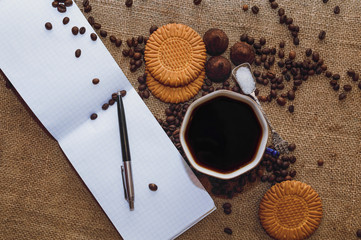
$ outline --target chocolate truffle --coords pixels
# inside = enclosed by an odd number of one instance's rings
[[[230,52],[230,57],[233,64],[236,65],[236,66],[241,64],[247,62],[250,64],[252,64],[255,58],[255,54],[252,46],[244,42],[237,42],[231,47]]]
[[[213,56],[216,56],[221,54],[228,48],[229,40],[228,36],[221,30],[219,29],[211,28],[213,29],[209,29],[205,34],[204,33],[203,40],[206,46],[207,53]]]
[[[221,56],[215,56],[210,58],[207,62],[205,67],[206,69],[206,74],[209,79],[215,82],[222,82],[229,78],[231,71],[231,64],[229,60]]]

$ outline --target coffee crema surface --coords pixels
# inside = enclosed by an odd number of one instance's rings
[[[201,166],[220,173],[229,173],[235,171],[253,161],[260,145],[262,133],[262,128],[253,110],[248,104],[229,98],[221,96],[213,99],[197,107],[193,112],[190,118],[190,122],[186,130],[185,139],[192,155],[196,163]]]

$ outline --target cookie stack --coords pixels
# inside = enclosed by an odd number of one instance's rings
[[[191,28],[185,25],[172,23],[161,27],[150,36],[145,47],[145,52],[144,56],[146,63],[146,71],[147,75],[146,80],[147,86],[154,96],[164,102],[177,103],[184,102],[195,96],[199,91],[203,84],[205,76],[205,71],[204,67],[206,59],[206,50],[205,45],[200,35]]]

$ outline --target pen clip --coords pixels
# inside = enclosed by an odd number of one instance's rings
[[[126,200],[128,200],[127,193],[127,191],[125,183],[124,171],[124,167],[122,165],[121,167],[122,180],[123,184],[124,196]]]

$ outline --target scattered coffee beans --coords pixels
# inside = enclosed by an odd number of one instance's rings
[[[103,30],[100,30],[100,36],[105,38],[106,36],[107,38],[107,31]]]
[[[158,187],[156,184],[152,183],[150,183],[149,186],[148,186],[151,191],[157,191]]]
[[[73,34],[73,35],[77,35],[79,31],[79,28],[75,26],[71,29],[71,30]]]
[[[90,118],[91,120],[95,120],[97,118],[97,114],[96,113],[92,113],[94,114],[91,114]]]
[[[79,49],[78,48],[75,52],[75,55],[78,59],[81,55],[81,50]]]
[[[359,73],[355,73],[352,77],[353,82],[354,81],[358,81],[359,79]]]
[[[45,27],[47,30],[51,30],[52,28],[52,24],[50,22],[46,22],[48,23],[45,23]]]
[[[83,35],[86,31],[86,28],[84,27],[82,27],[79,29],[79,33]]]
[[[89,23],[92,27],[94,25],[95,21],[94,17],[90,16],[89,15],[88,20]]]
[[[63,22],[64,25],[68,24],[70,20],[69,17],[64,17]]]
[[[346,94],[345,93],[341,93],[339,96],[339,100],[342,100],[346,98]]]
[[[289,58],[292,60],[296,58],[296,52],[292,50],[289,52]]]
[[[125,3],[126,7],[131,7],[133,4],[133,0],[126,0]]]
[[[94,23],[93,26],[95,29],[99,30],[101,28],[101,24],[98,23]]]
[[[324,40],[326,36],[326,32],[322,30],[322,32],[321,30],[318,37],[320,40]]]
[[[192,2],[196,5],[199,5],[200,4],[202,0],[195,0]]]
[[[334,11],[335,14],[339,14],[340,12],[340,7],[339,6],[335,6]]]
[[[151,34],[159,28],[155,25],[152,25],[150,28],[149,33],[150,31],[150,35]]]
[[[343,89],[348,92],[352,90],[352,86],[348,84],[347,84],[343,86]]]
[[[104,110],[107,110],[109,108],[109,104],[108,103],[104,103],[102,106],[103,111]]]
[[[94,78],[92,81],[93,84],[95,85],[99,83],[101,81],[97,78]]]
[[[248,11],[248,7],[249,8],[247,4],[244,4],[242,7],[243,11]]]
[[[296,148],[296,144],[294,143],[292,143],[288,145],[288,150],[290,151],[294,151]]]
[[[321,158],[320,160],[317,161],[318,166],[323,166],[324,162]]]
[[[95,33],[91,33],[90,36],[93,41],[96,41],[97,39],[97,35]]]
[[[63,4],[59,4],[57,7],[58,12],[63,13],[67,12],[66,11],[66,6]]]
[[[231,208],[225,208],[224,211],[225,214],[227,215],[231,214],[232,211]]]
[[[257,6],[253,6],[251,9],[254,14],[258,14],[259,12],[259,7]]]
[[[230,235],[232,234],[232,230],[230,228],[226,227],[225,229],[224,227],[224,232]]]

